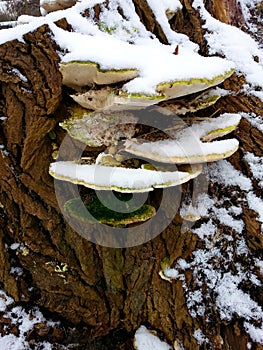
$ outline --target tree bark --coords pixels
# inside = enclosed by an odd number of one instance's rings
[[[49,28],[45,25],[24,36],[24,42],[10,41],[0,46],[0,59],[1,102],[2,112],[6,119],[0,123],[0,145],[3,145],[0,154],[0,261],[3,268],[0,272],[0,277],[6,291],[18,302],[29,302],[40,306],[72,325],[82,330],[83,334],[68,336],[67,340],[93,344],[92,349],[103,349],[103,342],[96,345],[92,339],[110,334],[115,330],[125,329],[124,343],[117,348],[124,350],[132,348],[129,338],[142,323],[156,330],[170,343],[178,338],[187,350],[203,349],[193,336],[194,329],[204,329],[210,342],[210,349],[236,349],[245,350],[249,338],[242,329],[237,319],[228,323],[220,320],[218,312],[214,311],[214,323],[208,324],[205,317],[194,318],[189,314],[181,280],[168,282],[160,278],[159,273],[163,261],[168,259],[172,266],[178,258],[191,259],[194,250],[202,245],[200,239],[190,231],[182,230],[182,220],[178,213],[169,226],[157,237],[144,245],[125,249],[108,248],[96,245],[84,239],[69,227],[61,213],[56,200],[52,179],[48,173],[49,165],[53,160],[52,154],[60,145],[66,133],[57,124],[68,116],[67,107],[68,102],[58,67],[59,61]],[[262,115],[263,104],[257,99],[240,92],[243,81],[235,75],[224,83],[224,88],[236,91],[236,95],[223,97],[215,105],[206,111],[208,116],[219,110],[225,112],[253,111]],[[258,156],[263,156],[263,138],[259,131],[244,119],[235,135],[243,146],[229,159],[237,169],[246,174],[249,168],[245,161],[240,162],[245,151],[253,152]],[[175,30],[183,32],[200,45],[200,51],[205,53],[207,49],[199,14],[193,9],[191,0],[182,0],[183,7],[170,22]],[[244,25],[237,1],[207,2],[208,8],[215,17],[227,23]],[[246,208],[242,215],[246,225],[246,239],[251,252],[258,254],[263,244],[255,213]],[[163,31],[146,5],[146,1],[134,0],[135,7],[146,27],[159,37],[162,42],[167,42]],[[211,195],[220,198],[222,194],[232,192],[227,188],[214,184],[208,189]],[[9,272],[13,265],[23,267],[23,278],[16,278]],[[196,282],[190,271],[186,279],[189,287]],[[15,253],[9,246],[13,243],[20,243],[20,249]],[[260,349],[259,345],[254,344],[252,349]],[[156,201],[160,192],[156,191]],[[170,202],[178,200],[172,197]]]

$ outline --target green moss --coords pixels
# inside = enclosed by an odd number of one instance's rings
[[[124,227],[130,224],[134,223],[143,222],[149,219],[154,216],[156,212],[154,207],[144,204],[138,209],[133,212],[131,207],[131,212],[125,213],[114,211],[106,207],[96,198],[84,208],[81,199],[72,199],[66,202],[64,206],[64,210],[72,217],[79,220],[84,223],[96,223],[96,221],[115,227]],[[129,205],[127,202],[132,195],[118,194],[122,196],[117,199],[123,198],[119,202],[120,208],[125,206],[125,210],[129,209]],[[94,218],[94,219],[87,217],[87,210]]]
[[[101,21],[99,21],[98,24],[98,28],[102,31],[108,34],[112,34],[116,31],[117,27],[115,26],[109,26],[105,23]]]
[[[150,170],[155,171],[156,169],[152,164],[146,163],[147,164],[142,164],[142,169],[146,170]]]
[[[169,257],[165,257],[162,261],[161,264],[161,268],[163,272],[166,268],[170,267],[170,261]]]
[[[48,134],[51,140],[55,140],[56,138],[56,133],[54,131],[50,131]]]

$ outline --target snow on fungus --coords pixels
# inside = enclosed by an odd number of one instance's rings
[[[209,88],[220,84],[234,73],[234,68],[222,74],[215,77],[211,79],[203,78],[194,78],[187,80],[177,81],[165,82],[158,84],[156,88],[156,92],[160,94],[165,96],[165,100],[167,100],[187,95],[208,89]]]
[[[74,61],[68,62],[60,62],[60,71],[62,75],[63,79],[63,84],[73,88],[93,85],[94,83],[98,85],[104,85],[127,81],[132,79],[138,76],[138,71],[135,69],[123,69],[119,70],[115,69],[104,70],[100,69],[99,64],[94,62]]]
[[[171,278],[167,277],[161,269],[158,274],[159,274],[160,278],[171,283],[172,282]]]
[[[156,93],[152,94],[146,94],[139,92],[128,93],[127,91],[114,89],[109,87],[98,90],[88,90],[87,92],[74,94],[70,96],[82,107],[94,110],[95,109],[108,108],[121,109],[124,104],[126,108],[144,108],[150,106],[169,100],[195,93],[201,91],[218,84],[225,80],[233,72],[232,70],[224,76],[217,77],[211,80],[203,79],[192,79],[188,81],[167,82],[160,84],[156,87]],[[211,95],[207,94],[202,98],[194,100],[188,108],[187,100],[184,106],[178,109],[178,114],[184,114],[190,111],[191,112],[206,108],[214,104],[220,97],[220,95],[211,93]]]
[[[201,137],[201,141],[205,142],[209,142],[217,138],[222,137],[230,133],[235,130],[238,124],[232,124],[234,125],[224,126],[218,126],[218,128],[210,131],[210,132],[205,135]]]
[[[128,225],[146,221],[152,218],[156,213],[155,208],[149,205],[144,204],[139,208],[135,210],[131,209],[128,213],[129,205],[127,202],[122,202],[122,205],[125,206],[126,212],[122,212],[120,206],[120,211],[110,209],[102,204],[98,198],[94,199],[88,204],[84,206],[82,200],[77,198],[67,201],[64,205],[64,210],[72,217],[84,223],[96,223],[97,221],[104,224],[115,227],[124,227]]]
[[[198,165],[192,166],[190,171],[155,171],[151,170],[116,167],[107,166],[92,164],[78,164],[68,161],[60,161],[53,163],[51,163],[49,171],[50,175],[59,180],[68,181],[75,184],[82,185],[89,188],[97,190],[113,190],[124,193],[134,193],[147,192],[151,191],[155,188],[163,188],[175,186],[182,184],[198,176],[202,171],[202,167]]]
[[[132,138],[135,132],[135,127],[137,119],[133,114],[126,111],[121,113],[114,111],[97,111],[92,113],[85,109],[77,106],[71,109],[71,113],[72,117],[58,124],[68,132],[71,137],[86,144],[91,147],[99,147],[103,145],[109,146],[116,143],[120,139],[124,138],[128,139]]]
[[[193,113],[198,111],[209,107],[213,105],[218,101],[221,96],[217,89],[209,89],[209,91],[204,91],[200,93],[186,96],[187,97],[178,98],[162,102],[161,101],[160,107],[163,107],[167,109],[171,112],[177,115],[183,115],[187,113]]]
[[[135,139],[129,140],[126,141],[125,150],[128,152],[137,156],[141,156],[160,162],[174,164],[192,164],[217,161],[229,157],[237,150],[239,145],[238,140],[232,139],[209,142],[202,142],[208,140],[212,140],[217,137],[226,135],[235,129],[239,123],[241,116],[238,114],[225,113],[217,118],[214,118],[197,123],[174,134],[172,139],[153,142],[142,142]]]

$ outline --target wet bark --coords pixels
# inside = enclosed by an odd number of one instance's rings
[[[60,146],[65,134],[57,124],[67,116],[67,100],[58,66],[59,60],[48,26],[42,26],[37,31],[24,35],[24,42],[10,41],[0,46],[1,110],[6,119],[0,123],[0,214],[0,262],[3,267],[0,272],[1,280],[7,292],[19,302],[35,303],[78,329],[73,335],[68,336],[67,340],[94,344],[89,349],[102,349],[107,340],[94,342],[94,338],[109,335],[114,338],[112,331],[124,330],[123,345],[119,344],[119,349],[131,349],[130,336],[142,323],[156,330],[170,343],[178,338],[187,350],[201,349],[193,336],[194,329],[206,329],[212,349],[236,349],[245,350],[249,338],[242,330],[237,320],[230,323],[223,323],[215,311],[214,324],[206,324],[206,320],[192,318],[187,308],[181,281],[168,282],[160,278],[159,273],[163,261],[168,259],[171,265],[179,258],[191,258],[193,251],[202,244],[196,235],[182,227],[182,220],[178,213],[162,234],[144,245],[126,249],[107,248],[90,243],[70,228],[61,213],[56,200],[52,179],[48,173],[49,165],[53,160],[52,153]],[[237,95],[224,97],[206,112],[208,116],[217,111],[224,112],[252,111],[262,115],[262,102],[238,92],[242,85],[241,77],[234,76],[224,83],[225,88],[235,90]],[[241,149],[229,160],[237,169],[249,175],[249,167],[243,159],[244,150],[262,156],[263,145],[262,134],[244,119],[235,135],[241,142]],[[182,0],[183,8],[171,21],[174,29],[185,33],[200,45],[202,53],[207,51],[199,15],[191,6],[192,1]],[[246,224],[247,242],[251,251],[259,252],[263,244],[255,212],[245,208],[243,218]],[[147,28],[152,30],[164,43],[166,39],[159,25],[146,7],[146,1],[133,0],[141,20],[147,22]],[[238,7],[232,0],[233,10],[229,9],[229,2],[220,2],[220,12],[215,1],[210,9],[220,20],[224,12],[224,21],[229,22]],[[214,185],[209,190],[212,195],[220,197],[224,193],[230,193],[231,189]],[[22,278],[9,274],[12,266],[22,267],[24,272]],[[189,285],[194,284],[194,278],[190,272],[186,278]],[[20,249],[15,251],[10,248],[12,243],[20,243]],[[178,191],[178,198],[171,198],[171,202],[180,200]]]

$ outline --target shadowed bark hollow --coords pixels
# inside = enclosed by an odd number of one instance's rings
[[[53,180],[48,173],[49,165],[53,160],[52,153],[60,146],[65,134],[57,124],[67,116],[66,99],[62,90],[62,79],[58,68],[59,60],[49,29],[45,25],[24,36],[24,42],[13,40],[0,46],[1,113],[7,118],[0,125],[0,165],[0,262],[2,267],[0,274],[5,290],[19,302],[30,302],[40,306],[69,323],[86,331],[78,336],[79,343],[109,334],[112,330],[122,329],[132,333],[142,324],[148,325],[172,344],[175,339],[180,340],[186,350],[203,349],[192,335],[195,329],[206,329],[212,349],[233,349],[245,350],[249,337],[245,334],[237,320],[226,323],[222,322],[215,311],[214,323],[207,323],[206,317],[192,318],[188,310],[181,281],[168,282],[160,278],[159,273],[163,261],[168,259],[171,265],[179,258],[190,259],[194,250],[203,244],[196,235],[182,227],[182,220],[178,213],[162,234],[146,244],[128,249],[115,249],[98,246],[84,239],[68,226],[59,209],[54,191]],[[244,151],[256,152],[257,156],[263,156],[263,145],[262,134],[244,119],[235,135],[240,140],[241,148],[230,160],[235,167],[245,173],[250,171],[248,165],[240,162]],[[174,29],[185,33],[200,45],[202,53],[207,51],[199,14],[191,7],[192,1],[182,0],[183,8],[171,21]],[[249,112],[262,113],[262,104],[258,99],[239,94],[224,97],[207,111],[208,116],[219,110],[223,112]],[[262,249],[262,239],[254,213],[247,208],[243,213],[247,234],[247,242],[250,249],[257,253]],[[158,36],[164,44],[168,41],[145,1],[133,0],[137,12],[148,29]],[[209,10],[222,21],[231,22],[234,15],[241,12],[235,1],[207,2]],[[224,83],[224,88],[236,90],[243,85],[241,79],[234,76]],[[220,196],[228,192],[231,198],[231,189],[212,184],[209,190],[213,195]],[[22,278],[15,278],[10,272],[11,266],[21,266],[24,272]],[[13,243],[20,243],[21,249],[16,253],[8,247]],[[194,277],[189,271],[186,284],[195,284]],[[118,349],[128,350],[132,346],[128,342]],[[171,197],[171,203],[180,200],[178,191],[178,198]],[[235,24],[243,23],[241,16]],[[261,349],[254,344],[252,349]]]

